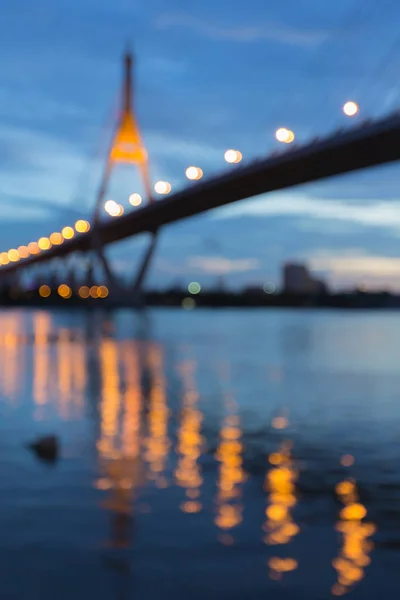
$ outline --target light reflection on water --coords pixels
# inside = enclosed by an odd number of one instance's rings
[[[143,597],[158,596],[165,587],[173,597],[221,597],[221,592],[237,598],[249,593],[258,598],[273,590],[292,598],[317,598],[341,595],[370,598],[397,579],[394,564],[399,564],[400,524],[397,503],[400,491],[399,451],[384,434],[400,423],[398,411],[389,411],[396,385],[378,397],[390,422],[373,422],[375,396],[373,387],[367,393],[363,378],[372,376],[359,357],[353,373],[334,363],[325,330],[333,331],[331,322],[302,322],[302,314],[279,317],[278,323],[271,323],[271,313],[259,313],[257,318],[266,320],[257,334],[255,314],[236,313],[237,338],[233,337],[232,314],[193,313],[189,322],[186,314],[170,312],[153,313],[147,323],[128,313],[111,316],[41,312],[7,312],[0,316],[0,468],[5,475],[0,484],[0,525],[7,525],[0,554],[14,548],[16,565],[28,561],[25,550],[33,543],[43,555],[43,562],[30,565],[25,581],[16,581],[11,572],[5,574],[5,585],[17,598],[45,579],[54,593],[73,585],[60,558],[64,547],[76,554],[75,575],[86,581],[84,588],[100,598],[119,598],[139,590]],[[61,436],[62,458],[53,470],[34,460],[23,445],[35,436],[51,432]],[[398,385],[400,381],[385,365],[375,373],[375,388],[385,389],[381,379],[386,376]],[[320,326],[321,335],[327,356],[318,357],[310,340]],[[289,335],[284,318],[297,322],[298,344]],[[366,436],[374,425],[374,448],[368,448]],[[348,326],[373,330],[369,315],[366,322]],[[358,416],[363,400],[373,411]],[[29,528],[19,525],[28,518]]]

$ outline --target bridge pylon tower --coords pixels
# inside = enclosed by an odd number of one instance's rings
[[[132,55],[129,51],[124,54],[123,65],[123,76],[122,101],[116,127],[109,150],[103,175],[96,199],[94,218],[94,248],[100,260],[109,284],[117,290],[121,287],[114,276],[104,252],[99,234],[99,227],[104,200],[113,169],[118,164],[133,164],[139,169],[148,203],[153,202],[152,189],[148,165],[148,154],[143,142],[135,115],[133,105],[132,67],[133,61]],[[153,231],[151,243],[143,258],[133,285],[130,289],[133,301],[139,304],[139,298],[142,284],[156,246],[157,231]]]

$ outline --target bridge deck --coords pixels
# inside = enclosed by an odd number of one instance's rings
[[[153,204],[147,205],[121,217],[102,223],[99,227],[98,234],[103,245],[110,244],[141,233],[154,231],[164,225],[205,212],[211,209],[261,194],[279,190],[345,173],[400,160],[400,113],[395,113],[387,118],[340,132],[302,147],[288,147],[287,151],[277,155],[254,161],[250,164],[238,167],[224,175],[192,184],[183,190]],[[62,257],[72,252],[85,252],[93,248],[93,230],[90,233],[78,236],[36,256],[2,267],[0,273],[8,274],[18,269],[55,258]]]

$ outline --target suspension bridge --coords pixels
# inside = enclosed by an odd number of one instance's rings
[[[247,164],[237,164],[229,172],[205,180],[195,175],[202,170],[194,168],[193,180],[187,187],[160,200],[155,200],[148,167],[148,156],[133,109],[132,98],[132,57],[128,52],[124,58],[124,70],[122,104],[111,146],[108,153],[103,175],[97,196],[92,222],[80,220],[75,225],[17,248],[7,250],[0,253],[0,285],[3,289],[18,286],[21,275],[34,268],[47,269],[52,262],[77,254],[89,254],[96,257],[102,266],[107,292],[116,293],[122,288],[114,275],[104,252],[105,246],[144,233],[151,233],[151,241],[143,257],[135,278],[129,290],[125,289],[132,297],[132,303],[137,302],[156,247],[157,235],[163,226],[185,219],[228,204],[270,192],[400,160],[400,110],[381,119],[362,123],[345,130],[341,129],[328,136],[300,146],[287,145],[285,151],[257,159]],[[143,182],[147,202],[128,214],[113,213],[119,218],[103,219],[105,198],[113,169],[119,163],[132,164],[138,168]],[[62,297],[69,298],[75,293],[70,285],[64,284],[65,293]],[[167,182],[158,182],[158,190],[162,184],[164,194],[171,190]],[[85,285],[85,292],[80,295],[83,300],[89,296]],[[234,155],[230,162],[240,162],[234,158],[239,152],[231,151]],[[52,290],[47,286],[44,296],[49,296]]]

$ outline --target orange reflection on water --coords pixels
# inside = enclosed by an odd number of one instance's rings
[[[67,419],[69,416],[69,404],[71,399],[72,383],[72,356],[73,354],[70,339],[70,334],[68,329],[60,329],[57,341],[58,374],[59,402],[60,415],[63,419]]]
[[[33,384],[33,397],[37,406],[41,407],[47,403],[49,390],[50,357],[49,348],[49,341],[52,325],[52,321],[50,315],[44,312],[40,312],[35,314],[33,318],[34,341],[33,356],[33,375],[34,379]],[[39,418],[41,418],[41,414],[38,414]]]
[[[196,407],[199,397],[198,393],[195,386],[194,375],[195,364],[192,362],[188,362],[181,365],[180,372],[183,380],[184,390],[183,405],[178,436],[177,452],[179,457],[175,475],[177,485],[186,489],[185,493],[186,497],[185,501],[181,503],[180,507],[183,512],[190,513],[196,513],[201,511],[202,505],[199,500],[200,494],[200,488],[203,481],[198,460],[201,455],[203,443],[203,438],[201,434],[201,430],[203,415]]]
[[[126,342],[123,346],[122,351],[124,375],[125,384],[124,405],[122,440],[123,451],[125,456],[134,457],[139,456],[141,448],[141,419],[142,397],[140,382],[140,373],[138,357],[138,349],[136,344]]]
[[[358,499],[356,484],[350,480],[346,480],[339,483],[336,487],[336,493],[344,505],[337,524],[336,529],[341,534],[342,546],[338,556],[333,561],[333,566],[337,572],[337,581],[332,588],[332,594],[338,596],[346,594],[353,589],[355,584],[362,580],[364,576],[364,568],[369,565],[371,561],[369,554],[373,549],[373,542],[369,539],[376,531],[375,525],[361,521],[367,514],[366,508]]]
[[[15,399],[21,379],[19,374],[24,371],[24,363],[25,357],[24,348],[24,341],[21,334],[23,324],[20,316],[16,314],[9,314],[6,318],[2,318],[0,322],[0,345],[3,356],[2,368],[0,372],[4,395],[11,400]]]
[[[157,345],[153,344],[148,347],[148,364],[151,374],[151,387],[149,397],[148,430],[148,435],[145,441],[146,450],[145,455],[146,460],[149,464],[150,472],[149,476],[153,479],[158,487],[167,487],[167,482],[163,476],[170,445],[168,434],[168,421],[169,413],[166,400],[166,394],[165,390],[166,386],[163,371],[163,359],[162,348]]]
[[[243,468],[243,457],[242,459],[243,446],[241,442],[242,435],[239,416],[231,413],[224,420],[220,434],[220,442],[216,452],[215,457],[220,463],[218,480],[217,484],[218,488],[217,501],[217,514],[215,520],[215,524],[225,532],[229,531],[238,525],[242,520],[243,507],[240,502],[242,491],[240,486],[245,480],[245,474]]]
[[[74,382],[73,400],[77,413],[79,416],[82,412],[84,404],[84,397],[87,381],[87,370],[85,342],[81,339],[77,339],[73,344],[71,348],[72,354],[71,358],[72,362],[71,366],[72,370],[73,384]]]
[[[115,341],[108,339],[103,339],[100,346],[100,360],[102,376],[102,400],[100,410],[101,425],[100,438],[97,445],[102,473],[95,483],[96,488],[103,491],[110,490],[110,496],[103,502],[103,506],[113,512],[111,538],[108,544],[113,547],[124,548],[130,545],[132,504],[135,489],[142,483],[142,467],[140,459],[140,415],[141,407],[140,380],[135,346],[127,342],[123,347],[123,352],[119,353],[119,347]],[[121,381],[119,369],[120,354],[126,382],[125,393],[121,392]]]
[[[100,345],[100,362],[102,382],[102,396],[100,412],[101,416],[101,436],[98,445],[98,449],[103,458],[116,458],[118,455],[116,445],[116,438],[118,431],[118,420],[120,408],[120,387],[118,347],[116,342],[110,339],[103,339]]]
[[[291,457],[291,442],[284,442],[278,451],[270,454],[269,461],[273,467],[267,472],[265,483],[265,490],[269,493],[268,504],[265,512],[266,518],[263,528],[266,533],[264,537],[264,542],[269,545],[284,545],[289,543],[293,537],[299,533],[299,528],[292,518],[292,511],[297,502],[295,483],[298,476]],[[283,573],[294,570],[298,567],[296,559],[286,558],[272,557],[268,562],[270,578],[280,579]]]

